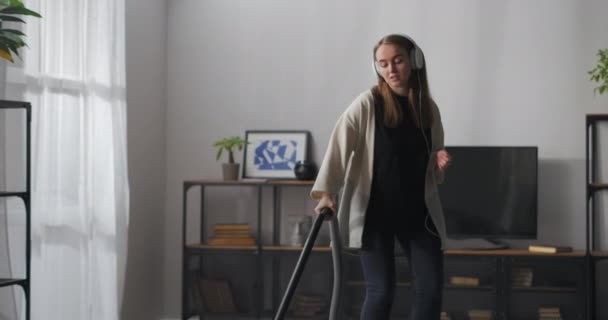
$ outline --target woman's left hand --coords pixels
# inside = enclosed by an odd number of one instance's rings
[[[451,161],[451,158],[449,154],[445,150],[441,150],[437,152],[436,160],[438,169],[442,171],[446,169],[449,165]]]

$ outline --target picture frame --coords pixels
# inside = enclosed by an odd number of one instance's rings
[[[245,134],[245,140],[249,143],[245,144],[243,164],[242,178],[247,179],[296,179],[294,171],[295,164],[299,161],[308,160],[309,150],[310,132],[305,130],[247,130]]]

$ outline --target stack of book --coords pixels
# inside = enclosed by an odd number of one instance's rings
[[[451,320],[451,319],[447,312],[443,311],[441,312],[441,316],[440,320]]]
[[[256,244],[255,239],[251,236],[251,232],[249,224],[215,224],[213,227],[213,237],[208,240],[208,245],[221,246],[252,246]]]
[[[451,278],[450,276],[450,284],[460,286],[479,286],[480,283],[479,278],[475,277],[456,276],[452,276]]]
[[[237,312],[237,308],[234,299],[232,291],[228,281],[219,279],[201,279],[199,283],[199,287],[196,288],[200,296],[201,301],[204,307],[208,312],[215,313],[233,313]]]
[[[561,312],[559,307],[539,307],[538,311],[539,315],[539,320],[562,320]]]
[[[490,310],[484,310],[472,309],[474,310],[469,310],[468,313],[469,320],[492,320],[493,318],[493,312]]]
[[[532,268],[526,267],[513,267],[511,273],[511,287],[531,287],[533,282],[533,272]]]
[[[293,317],[300,318],[306,318],[313,317],[322,313],[326,307],[326,302],[324,298],[320,296],[316,295],[311,295],[295,294],[293,302],[291,308],[291,313]]]
[[[529,251],[531,252],[544,253],[557,253],[568,252],[572,252],[572,247],[566,246],[561,246],[541,245],[530,245],[529,247]]]

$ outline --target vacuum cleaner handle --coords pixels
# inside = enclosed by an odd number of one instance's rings
[[[317,217],[311,230],[307,238],[299,258],[280,305],[273,320],[283,320],[298,283],[319,231],[325,219],[330,218],[332,257],[334,273],[334,279],[331,303],[330,308],[329,320],[336,320],[338,315],[342,282],[341,275],[341,243],[337,218],[331,209],[327,208],[323,208]]]

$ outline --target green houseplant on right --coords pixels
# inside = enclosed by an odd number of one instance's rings
[[[17,16],[19,15],[36,17],[41,18],[41,15],[25,7],[25,5],[19,0],[0,0],[0,57],[14,63],[13,54],[19,57],[18,49],[27,45],[23,39],[21,38],[26,36],[22,31],[5,27],[4,23],[8,22],[25,23],[25,21]]]
[[[216,160],[220,160],[221,156],[225,150],[228,154],[228,162],[222,164],[222,168],[223,176],[224,180],[238,180],[239,167],[239,163],[235,163],[234,158],[234,150],[235,148],[241,151],[248,142],[238,136],[230,136],[217,141],[212,145],[218,149],[216,159]]]
[[[592,70],[588,71],[591,80],[598,83],[598,87],[594,88],[594,93],[601,95],[606,91],[608,91],[608,49],[600,49],[597,54],[598,58],[597,64]]]

